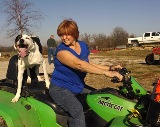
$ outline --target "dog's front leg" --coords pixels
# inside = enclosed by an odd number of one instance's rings
[[[38,81],[44,81],[43,77],[42,79],[41,76],[39,74],[39,69],[40,65],[37,65],[35,69],[36,70],[36,74],[38,79]]]
[[[15,96],[12,100],[11,102],[15,103],[16,102],[19,100],[21,92],[22,85],[23,75],[25,68],[24,67],[22,68],[23,67],[18,67],[18,84],[17,91]]]
[[[46,88],[48,88],[49,90],[50,83],[47,71],[45,59],[44,58],[43,65],[44,76],[45,78]]]
[[[31,83],[31,77],[29,68],[27,68],[27,83]]]

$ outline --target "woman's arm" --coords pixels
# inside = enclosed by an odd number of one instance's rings
[[[85,72],[96,74],[104,74],[109,77],[112,77],[117,76],[121,81],[122,77],[119,73],[110,71],[108,70],[109,68],[107,67],[103,69],[103,68],[100,67],[103,65],[97,65],[97,66],[93,64],[91,64],[85,61],[83,61],[78,58],[68,51],[64,50],[61,51],[60,50],[57,54],[57,57],[60,62],[72,68],[80,71]]]
[[[121,69],[122,67],[119,65],[110,65],[112,66],[104,65],[106,66],[102,65],[98,65],[90,62],[90,64],[94,65],[95,66],[104,70],[114,71],[119,68]]]
[[[106,65],[100,65],[92,63],[90,59],[89,58],[89,63],[95,66],[104,70],[115,71],[117,69],[122,69],[122,66],[118,65],[110,65],[112,66]]]

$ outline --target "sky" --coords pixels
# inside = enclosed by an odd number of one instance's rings
[[[160,31],[160,0],[29,0],[33,3],[33,7],[41,12],[44,18],[41,23],[41,24],[35,34],[40,38],[42,45],[46,45],[47,40],[51,34],[54,34],[56,40],[61,40],[57,35],[57,28],[60,23],[65,19],[70,18],[77,22],[79,29],[81,35],[85,33],[90,34],[104,34],[108,36],[112,33],[114,28],[118,27],[122,27],[124,30],[130,34],[135,34],[133,35],[141,36],[145,32]],[[0,45],[7,46],[12,46],[14,43],[14,39],[6,39],[4,32],[0,32]],[[0,27],[5,21],[5,17],[0,14]]]

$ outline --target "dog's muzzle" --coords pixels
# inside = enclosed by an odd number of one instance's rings
[[[28,55],[28,45],[23,44],[19,44],[18,46],[17,44],[17,49],[20,56],[20,57],[24,57]]]

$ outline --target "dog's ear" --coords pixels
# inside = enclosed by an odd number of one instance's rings
[[[15,40],[15,42],[18,42],[22,37],[22,35],[18,35]]]
[[[33,41],[33,42],[40,43],[40,40],[38,36],[31,36],[31,37]]]

